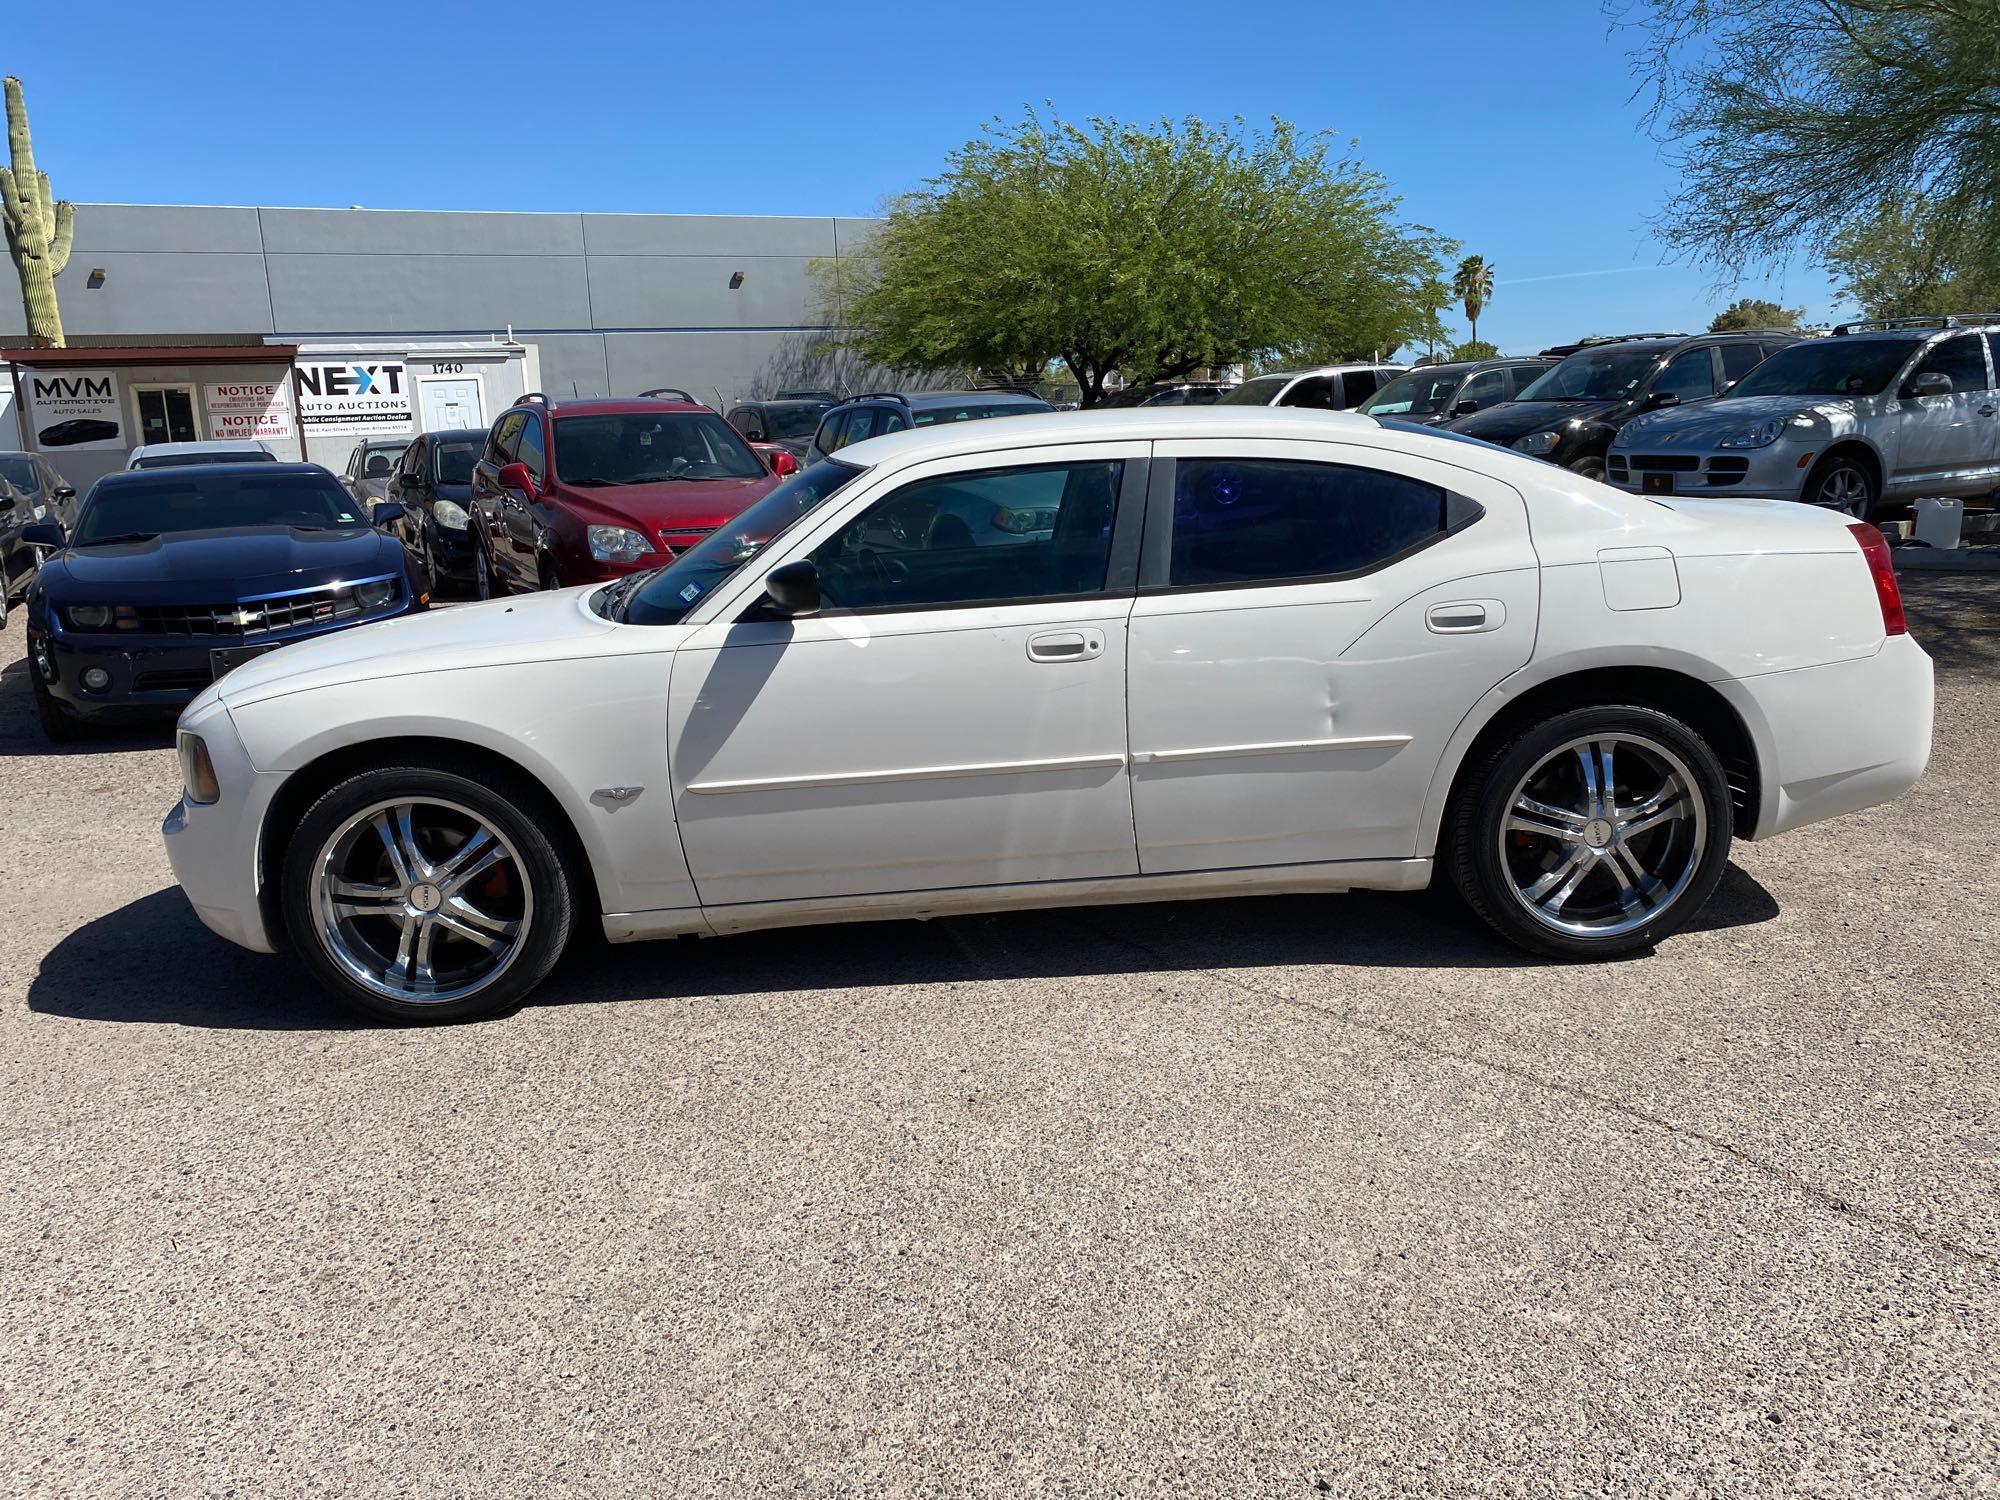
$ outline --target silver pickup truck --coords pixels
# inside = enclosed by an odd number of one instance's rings
[[[2000,313],[1854,322],[1780,351],[1714,399],[1638,417],[1621,428],[1607,456],[1607,481],[1625,490],[1660,495],[1779,498],[1835,507],[1863,521],[1922,496],[1985,496],[2000,486]]]

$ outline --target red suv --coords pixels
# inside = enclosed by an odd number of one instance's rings
[[[472,475],[470,494],[474,580],[479,597],[597,582],[665,564],[774,488],[780,478],[714,410],[690,401],[639,398],[551,401],[538,393],[524,397],[496,420]]]

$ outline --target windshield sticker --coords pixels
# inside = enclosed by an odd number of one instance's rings
[[[700,585],[696,583],[689,583],[680,591],[679,596],[684,603],[692,603],[699,595],[701,591]]]

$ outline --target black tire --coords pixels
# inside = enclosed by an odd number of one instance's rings
[[[562,579],[558,565],[548,554],[543,553],[538,556],[537,569],[537,586],[540,591],[552,591],[559,590],[565,586]]]
[[[37,718],[43,734],[50,742],[61,744],[75,743],[88,737],[89,728],[51,694],[31,663],[29,672]]]
[[[1812,504],[1840,511],[1858,521],[1873,521],[1878,515],[1881,505],[1879,487],[1871,470],[1857,458],[1837,452],[1821,460],[1811,471],[1800,497]],[[1836,485],[1858,492],[1860,499],[1843,504],[1827,497]]]
[[[473,567],[473,594],[477,600],[489,600],[496,597],[493,574],[484,541],[475,533],[473,545],[474,560]]]
[[[1605,482],[1607,473],[1605,457],[1600,455],[1581,458],[1568,465],[1570,471],[1583,477],[1601,482]]]
[[[1733,807],[1725,773],[1714,751],[1694,728],[1666,712],[1640,705],[1605,705],[1560,711],[1487,748],[1465,772],[1449,812],[1443,854],[1456,888],[1472,910],[1510,942],[1536,953],[1570,959],[1605,959],[1647,950],[1685,924],[1706,902],[1726,869],[1730,850]],[[1647,744],[1663,749],[1682,763],[1693,799],[1698,799],[1702,845],[1695,851],[1692,817],[1682,867],[1692,869],[1678,891],[1640,925],[1619,933],[1580,935],[1558,930],[1530,912],[1508,860],[1541,858],[1554,867],[1561,848],[1537,845],[1537,835],[1508,832],[1512,852],[1503,852],[1502,839],[1518,788],[1543,762],[1577,740],[1599,737],[1633,740],[1641,768],[1649,767]],[[1594,889],[1611,895],[1612,857],[1585,859],[1581,879],[1598,882]],[[1580,841],[1601,835],[1581,830],[1568,836]],[[1600,863],[1606,868],[1603,877],[1592,873]]]
[[[436,1024],[488,1018],[514,1011],[555,966],[572,937],[577,904],[573,874],[539,790],[522,779],[482,764],[393,763],[356,772],[331,786],[311,804],[287,840],[280,880],[280,906],[292,947],[316,980],[342,1003],[372,1019],[399,1024]],[[475,992],[440,1002],[410,1003],[376,992],[350,974],[336,959],[315,912],[316,867],[323,849],[357,813],[389,799],[419,802],[437,798],[469,810],[512,845],[516,866],[532,892],[533,916],[510,961]]]

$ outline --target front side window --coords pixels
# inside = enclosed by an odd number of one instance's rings
[[[1474,375],[1465,381],[1453,400],[1452,406],[1454,410],[1462,403],[1469,401],[1475,403],[1475,409],[1483,410],[1505,399],[1505,384],[1503,372],[1499,370],[1489,370]]]
[[[612,487],[677,481],[758,477],[768,472],[739,434],[718,415],[710,411],[660,412],[649,411],[562,417],[555,422],[556,465],[564,482],[581,487]]]
[[[543,482],[546,472],[546,463],[542,424],[540,419],[530,415],[524,425],[515,452],[515,461],[522,463],[538,485]]]
[[[1336,401],[1335,386],[1335,376],[1323,375],[1300,380],[1285,394],[1280,402],[1281,406],[1319,409],[1333,409]]]
[[[1292,377],[1284,374],[1257,376],[1243,382],[1222,396],[1217,404],[1263,406],[1273,404]]]
[[[1176,464],[1169,586],[1178,587],[1220,586],[1351,574],[1367,570],[1438,537],[1450,529],[1447,492],[1421,481],[1376,470],[1328,463],[1267,459],[1183,459]]]
[[[437,483],[463,485],[470,484],[474,465],[478,455],[478,445],[470,441],[438,442],[434,451],[434,478]]]
[[[1409,372],[1387,383],[1358,408],[1363,414],[1381,417],[1424,417],[1445,413],[1460,378],[1460,370],[1427,368]]]
[[[1732,382],[1739,381],[1764,360],[1765,352],[1761,346],[1747,342],[1718,345],[1722,361],[1725,380]]]
[[[961,473],[914,481],[876,502],[812,552],[826,608],[851,611],[1006,602],[1095,594],[1105,589],[1122,462],[1100,460]]]
[[[1509,399],[1517,399],[1550,367],[1545,365],[1524,365],[1511,367],[1507,372],[1510,381],[1511,393]]]
[[[1683,404],[1714,395],[1715,383],[1712,354],[1707,346],[1684,351],[1669,362],[1654,383],[1653,394],[1671,393]]]
[[[1928,373],[1941,373],[1950,378],[1953,394],[1986,390],[1989,385],[1982,343],[1977,335],[1964,335],[1944,340],[1932,347],[1912,371],[1912,378]]]
[[[506,414],[497,422],[490,437],[487,452],[488,460],[497,467],[512,461],[514,450],[526,420],[525,412],[515,411]]]
[[[146,540],[158,534],[278,526],[314,531],[368,526],[353,495],[324,472],[261,473],[258,466],[245,465],[231,470],[185,473],[166,470],[96,486],[84,507],[71,545],[85,547],[123,540]]]

